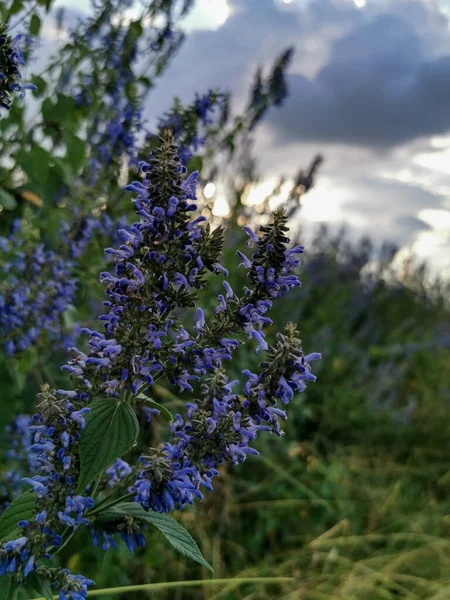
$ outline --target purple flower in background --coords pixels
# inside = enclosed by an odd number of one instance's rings
[[[17,44],[22,36],[18,35],[13,38],[8,34],[8,29],[6,25],[0,25],[0,114],[2,108],[10,111],[11,107],[12,97],[16,94],[23,98],[27,89],[34,90],[38,89],[33,84],[21,84],[22,75],[20,69],[24,64],[23,54],[17,46]]]
[[[1,271],[7,276],[0,285],[0,335],[6,356],[25,351],[36,343],[42,335],[63,344],[63,328],[62,315],[73,302],[77,287],[77,278],[73,276],[75,264],[72,259],[60,256],[40,243],[30,242],[24,236],[21,223],[17,221],[9,238],[0,238]]]
[[[176,141],[179,147],[178,152],[181,161],[185,166],[191,159],[206,142],[208,137],[207,132],[208,126],[213,124],[215,120],[220,120],[227,109],[227,95],[211,90],[201,96],[196,94],[194,102],[185,108],[179,101],[175,102],[173,108],[158,120],[158,131],[161,133],[167,129],[171,130]]]

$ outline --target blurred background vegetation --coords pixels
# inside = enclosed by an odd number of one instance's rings
[[[117,19],[121,3],[98,3],[91,20],[77,25],[71,38],[45,68],[29,78],[39,87],[33,101],[29,96],[0,121],[0,230],[7,237],[14,218],[23,218],[29,249],[39,241],[64,254],[61,222],[68,223],[71,236],[86,218],[110,219],[114,226],[96,232],[74,269],[80,280],[76,300],[63,314],[63,326],[76,338],[78,326],[92,324],[101,306],[102,288],[97,282],[104,263],[103,248],[111,243],[111,231],[121,218],[133,218],[129,195],[122,192],[124,183],[135,177],[134,158],[145,159],[157,129],[179,123],[179,144],[192,150],[186,160],[188,170],[200,169],[202,184],[198,199],[210,221],[227,226],[225,261],[233,289],[245,286],[244,275],[236,269],[235,251],[245,247],[242,225],[263,223],[272,207],[283,202],[291,216],[293,243],[309,238],[301,278],[304,286],[274,308],[271,336],[289,319],[299,324],[305,351],[320,351],[324,358],[316,369],[319,381],[291,404],[283,439],[259,439],[260,455],[235,468],[225,468],[212,493],[200,505],[176,515],[198,541],[217,578],[284,575],[295,578],[285,586],[236,585],[172,589],[139,596],[175,600],[263,600],[273,598],[327,600],[444,600],[450,597],[450,335],[449,283],[431,278],[426,267],[412,259],[399,263],[395,247],[373,245],[368,239],[352,243],[345,231],[305,231],[300,202],[319,176],[322,157],[313,158],[310,166],[301,165],[297,178],[288,184],[282,179],[256,207],[247,201],[258,180],[257,167],[251,155],[252,132],[267,110],[281,102],[286,92],[283,75],[289,63],[290,49],[255,76],[247,108],[235,115],[230,98],[213,91],[211,119],[206,123],[197,103],[184,107],[177,101],[152,129],[144,127],[138,108],[183,40],[177,23],[192,2],[160,1],[147,3],[140,18],[126,24]],[[98,587],[206,578],[211,576],[168,549],[157,536],[131,556],[124,544],[106,553],[94,548],[87,534],[68,545],[55,560],[95,580]],[[69,385],[60,369],[66,357],[43,333],[35,346],[11,356],[1,355],[1,424],[6,425],[16,413],[32,411],[36,392],[43,380],[62,388]],[[107,124],[117,118],[117,86],[135,108],[133,124],[134,148],[123,148],[102,164],[99,178],[92,179],[92,159],[101,160],[97,153]],[[1,4],[3,21],[17,20],[28,33],[25,56],[32,74],[35,43],[52,1],[14,1]],[[154,397],[174,412],[186,398],[167,386],[157,386]],[[111,63],[113,50],[104,46],[101,53],[92,41],[97,32],[122,39],[118,62]],[[156,418],[143,434],[142,444],[159,441],[164,427]],[[133,61],[132,44],[149,47],[145,69]],[[258,359],[248,348],[240,349],[240,366],[251,369]],[[219,180],[226,191],[226,210],[221,210],[213,187]],[[204,304],[213,311],[218,290],[211,288]],[[3,471],[21,467],[4,460]],[[89,103],[75,100],[89,92]],[[207,138],[204,143],[193,143],[196,135]],[[3,435],[2,448],[8,449],[8,437]],[[61,13],[59,27],[65,28]]]

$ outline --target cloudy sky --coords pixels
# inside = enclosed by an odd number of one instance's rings
[[[199,0],[186,23],[188,38],[148,103],[149,116],[161,115],[175,94],[190,102],[195,92],[217,87],[231,91],[237,107],[247,95],[252,74],[258,65],[268,65],[287,45],[296,47],[295,57],[288,79],[290,94],[282,109],[272,111],[258,132],[255,147],[260,163],[260,172],[265,178],[280,174],[292,176],[318,152],[326,156],[315,189],[305,197],[303,217],[308,221],[325,221],[337,226],[344,221],[350,223],[354,234],[370,233],[377,241],[388,240],[413,249],[419,257],[428,259],[436,270],[450,268],[450,0]],[[80,9],[84,0],[69,0]]]

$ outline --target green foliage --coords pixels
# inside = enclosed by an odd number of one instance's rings
[[[22,388],[20,375],[18,372],[15,364],[11,364],[1,352],[0,354],[0,375],[2,383],[2,393],[6,401],[0,413],[0,426],[3,428],[10,422],[14,415],[15,409],[15,401]]]
[[[21,588],[22,587],[18,584],[12,581],[11,578],[7,578],[9,579],[9,584],[6,589],[5,592],[5,596],[6,600],[17,600],[19,592]]]
[[[40,35],[39,34],[41,27],[41,20],[39,16],[35,13],[34,13],[31,17],[29,29],[30,34],[34,36]]]
[[[4,209],[8,210],[12,210],[16,208],[17,204],[17,203],[13,195],[7,191],[3,189],[0,189],[0,204]]]
[[[13,0],[13,1],[8,11],[8,16],[13,16],[23,10],[25,4],[23,0]]]
[[[21,164],[21,167],[28,177],[28,182],[33,186],[35,185],[37,189],[43,189],[47,180],[51,159],[49,152],[40,146],[33,146],[30,152],[24,149],[18,153],[17,157]]]
[[[91,411],[86,418],[86,426],[81,435],[80,446],[80,452],[81,470],[78,489],[79,493],[117,459],[122,456],[132,448],[136,441],[139,431],[139,424],[135,414],[130,405],[120,401],[115,401],[111,398],[97,401],[92,404]]]
[[[47,600],[53,600],[53,592],[50,583],[45,579],[39,576],[37,572],[31,572],[25,581],[25,589],[30,592],[34,594],[38,594]]]
[[[197,544],[188,531],[173,518],[166,514],[150,511],[146,511],[138,504],[132,502],[128,503],[123,503],[101,513],[101,519],[105,521],[111,521],[121,519],[124,517],[132,517],[146,523],[159,531],[171,545],[176,550],[185,556],[197,562],[211,571],[214,572],[212,568],[204,559]]]
[[[34,492],[27,491],[11,502],[11,503],[3,513],[0,518],[0,540],[3,541],[14,538],[15,533],[19,531],[18,526],[19,521],[28,521],[32,519],[35,513],[35,508],[37,496]]]
[[[77,173],[83,165],[85,157],[85,145],[84,141],[69,131],[65,131],[63,135],[66,146],[67,152],[66,156],[70,167],[73,173]]]
[[[0,577],[0,591],[2,599],[9,600],[21,600],[24,598],[34,598],[38,595],[46,600],[53,600],[53,592],[50,585],[46,580],[39,576],[37,572],[32,572],[21,585],[15,582],[9,577]]]
[[[53,0],[37,0],[37,4],[40,6],[46,7],[45,8],[47,13],[49,11],[53,2]]]

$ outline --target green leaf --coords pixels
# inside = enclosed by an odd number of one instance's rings
[[[67,152],[67,158],[70,165],[74,173],[77,173],[81,167],[84,161],[85,153],[85,142],[73,134],[65,130],[64,135],[64,140],[66,144]]]
[[[203,557],[199,548],[196,542],[185,528],[173,518],[166,514],[152,511],[146,511],[138,503],[132,502],[120,504],[100,514],[100,519],[106,521],[120,520],[127,516],[138,519],[156,528],[169,542],[175,550],[204,566],[214,573],[212,568]]]
[[[228,148],[230,155],[233,155],[235,150],[235,142],[234,135],[232,134],[230,134],[225,138],[224,143]]]
[[[54,204],[56,198],[62,187],[66,186],[70,191],[74,184],[74,175],[66,162],[59,157],[53,156],[52,159],[52,163],[49,168],[47,180],[40,188],[41,193],[40,196],[44,203],[45,220],[53,218],[55,213]],[[52,232],[56,229],[52,228]],[[56,220],[55,223],[54,227],[56,227]]]
[[[0,542],[12,537],[11,534],[19,531],[18,526],[18,522],[22,520],[32,520],[36,512],[36,508],[37,494],[31,491],[27,491],[13,501],[7,508],[0,518]]]
[[[23,385],[22,379],[19,374],[18,374],[13,361],[0,352],[0,375],[2,398],[2,409],[0,412],[0,430],[11,421],[16,410],[17,398],[22,389]]]
[[[37,360],[37,353],[35,348],[31,347],[19,354],[16,360],[16,370],[19,375],[24,375],[30,372],[33,368]]]
[[[74,179],[72,173],[67,165],[61,158],[57,157],[52,157],[53,163],[54,163],[51,170],[55,173],[55,176],[59,179],[58,186],[62,182],[70,188],[74,185]]]
[[[201,174],[202,173],[203,165],[203,161],[201,157],[199,156],[193,156],[188,162],[186,166],[189,173],[194,172],[192,171],[197,171]]]
[[[46,8],[46,12],[49,12],[53,0],[37,0],[37,2],[40,6],[44,6]]]
[[[17,155],[17,161],[20,165],[20,166],[32,181],[42,185],[46,182],[49,170],[51,159],[49,152],[40,146],[35,145],[29,150],[21,150]]]
[[[16,600],[18,597],[19,590],[22,589],[20,585],[10,580],[10,582],[5,596],[6,600]]]
[[[8,12],[9,12],[9,16],[13,16],[13,15],[17,14],[23,10],[24,6],[23,0],[14,0]]]
[[[38,593],[47,600],[53,600],[53,592],[49,581],[41,577],[36,573],[32,571],[28,576],[25,581],[25,586],[27,590]]]
[[[5,190],[4,189],[0,189],[0,203],[6,211],[7,210],[12,210],[16,208],[17,204],[17,202],[14,196]]]
[[[86,426],[81,435],[80,444],[80,455],[81,469],[78,489],[79,493],[118,458],[122,456],[133,447],[139,432],[139,425],[135,413],[129,405],[111,398],[95,401],[91,407],[91,411],[86,418]]]
[[[41,111],[44,121],[51,121],[52,119],[52,113],[54,106],[52,99],[49,97],[43,101],[41,108]]]
[[[144,75],[137,78],[137,81],[141,83],[147,88],[151,88],[153,85],[153,84],[150,78]]]
[[[12,583],[11,577],[7,575],[4,575],[0,577],[0,597],[5,599],[8,595],[11,585],[11,581]]]
[[[34,97],[42,97],[45,93],[47,89],[47,83],[42,77],[37,75],[33,75],[31,79],[32,83],[37,87],[37,89],[34,93]]]
[[[53,102],[52,99],[48,98],[42,103],[42,114],[43,118],[46,123],[51,123],[64,124],[68,129],[72,130],[76,125],[76,119],[74,119],[74,112],[76,108],[76,102],[72,97],[59,93],[56,97],[56,103]]]
[[[139,394],[138,399],[142,399],[147,404],[151,407],[157,409],[160,413],[162,418],[168,423],[172,423],[174,419],[172,414],[166,407],[155,401],[147,397],[143,394]]]
[[[143,26],[141,21],[139,20],[132,22],[128,27],[128,31],[130,36],[132,40],[137,40],[139,39],[143,32]]]
[[[31,16],[30,22],[29,31],[31,35],[36,36],[38,35],[41,27],[41,20],[39,16],[35,13]]]

